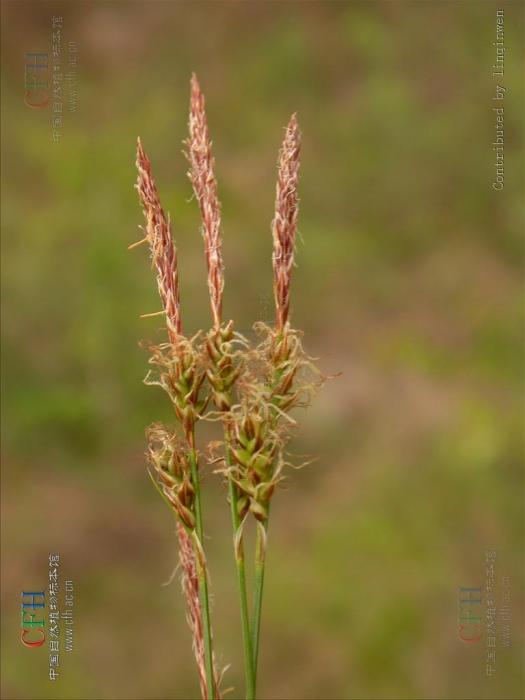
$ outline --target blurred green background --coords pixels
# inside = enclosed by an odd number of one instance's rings
[[[163,338],[159,319],[139,320],[139,315],[160,308],[145,250],[126,251],[143,219],[133,187],[135,139],[140,134],[150,155],[164,205],[170,211],[180,254],[184,323],[188,333],[209,324],[202,243],[181,149],[186,134],[189,76],[196,70],[206,96],[223,208],[226,275],[225,312],[245,331],[256,318],[271,319],[271,234],[277,150],[290,112],[297,110],[303,133],[300,231],[293,291],[293,319],[325,373],[344,372],[326,387],[302,421],[294,452],[318,457],[317,463],[290,475],[288,487],[274,498],[260,665],[260,697],[266,699],[522,698],[523,618],[522,423],[523,10],[521,2],[3,2],[2,90],[3,282],[3,698],[157,699],[198,697],[179,583],[166,586],[177,557],[173,520],[145,476],[144,426],[171,416],[164,395],[142,384],[148,358],[137,341]],[[232,698],[242,698],[242,657],[228,510],[223,485],[206,468],[205,503],[216,643]],[[19,591],[45,585],[49,552],[62,555],[62,577],[75,580],[75,651],[62,655],[59,681],[47,681],[47,650],[28,650],[19,643]],[[78,112],[64,115],[61,143],[52,143],[50,110],[29,110],[24,104],[24,53],[51,50],[51,16],[63,15],[63,58],[70,40],[78,44]],[[495,549],[499,597],[503,575],[511,578],[513,645],[505,649],[498,631],[496,675],[486,678],[486,639],[469,646],[458,641],[458,586],[485,586],[485,550]],[[503,192],[492,191],[495,8],[505,8],[505,98],[506,180]]]

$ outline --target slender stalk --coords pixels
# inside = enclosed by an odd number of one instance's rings
[[[239,514],[237,508],[237,490],[232,478],[228,476],[228,487],[234,542],[234,548],[239,591],[244,657],[246,692],[246,700],[255,700],[255,675],[253,661],[252,643],[250,630],[246,584],[244,549],[242,535],[237,538],[239,532],[240,522]],[[227,447],[227,461],[229,467],[231,460],[229,450]]]
[[[199,586],[199,593],[201,605],[203,624],[205,656],[206,676],[209,696],[215,698],[216,694],[213,663],[213,659],[211,625],[209,603],[207,572],[204,559],[203,542],[203,531],[202,516],[197,456],[194,448],[192,446],[189,453],[193,486],[195,491],[195,505],[196,527],[197,542],[195,548],[195,556]]]
[[[269,513],[264,523],[257,523],[257,529],[255,555],[254,601],[254,607],[252,621],[252,638],[253,660],[255,683],[255,690],[256,688],[260,631],[263,593],[267,545],[267,535],[269,519]]]

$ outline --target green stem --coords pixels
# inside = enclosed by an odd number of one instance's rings
[[[253,660],[255,682],[255,689],[256,687],[259,645],[261,618],[263,591],[265,570],[269,513],[264,523],[257,523],[256,547],[255,552],[254,604],[254,609],[252,621],[252,638]]]
[[[235,559],[236,563],[240,602],[244,655],[245,676],[246,690],[246,700],[255,700],[255,677],[253,663],[252,645],[250,632],[246,586],[244,551],[242,534],[237,541],[237,536],[239,532],[240,522],[239,514],[237,508],[237,490],[232,478],[229,475],[228,480],[229,499],[230,504],[234,541]],[[227,447],[227,461],[229,466],[231,461],[229,450]]]
[[[193,485],[195,492],[195,501],[196,533],[199,545],[195,547],[195,554],[200,600],[202,615],[204,639],[205,663],[208,692],[209,697],[216,698],[213,662],[212,641],[207,572],[204,559],[203,540],[203,531],[202,516],[197,456],[195,451],[192,447],[189,452]]]

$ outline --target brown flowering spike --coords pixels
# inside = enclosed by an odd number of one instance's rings
[[[157,284],[165,315],[170,342],[177,344],[181,331],[181,324],[177,252],[173,242],[170,220],[165,214],[161,205],[156,186],[151,171],[151,165],[139,138],[137,144],[137,156],[136,163],[138,172],[137,187],[146,222],[146,239],[149,244],[151,255],[152,263],[157,275]]]
[[[222,308],[222,297],[224,284],[221,231],[221,211],[217,191],[217,183],[215,175],[215,163],[212,153],[205,109],[205,101],[195,74],[192,74],[189,125],[189,138],[185,141],[187,158],[190,165],[188,175],[200,208],[202,219],[202,232],[205,243],[205,250],[208,272],[208,285],[214,326],[218,328],[221,324]]]
[[[298,197],[297,190],[300,159],[300,133],[295,113],[293,114],[286,129],[284,140],[279,153],[278,176],[276,191],[275,215],[272,224],[273,250],[274,291],[276,310],[276,326],[279,331],[283,329],[289,317],[291,275],[294,259],[294,250],[297,227],[298,209]]]

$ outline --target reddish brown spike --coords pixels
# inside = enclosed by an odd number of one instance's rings
[[[152,263],[157,275],[157,284],[159,293],[165,312],[169,338],[172,343],[177,343],[182,327],[181,321],[178,264],[177,252],[172,235],[170,219],[164,213],[152,173],[150,161],[144,150],[140,138],[137,142],[137,154],[136,163],[138,174],[136,187],[138,191],[146,222],[146,238],[150,247]]]
[[[273,250],[274,292],[276,311],[276,328],[282,331],[289,317],[291,275],[294,259],[295,240],[297,230],[298,208],[298,196],[297,191],[300,160],[300,134],[296,114],[293,114],[286,128],[285,135],[279,154],[278,169],[278,177],[276,189],[275,215],[272,224]]]
[[[215,163],[212,153],[205,108],[205,100],[196,76],[193,74],[191,80],[191,89],[189,123],[189,138],[185,141],[187,158],[190,166],[188,176],[192,184],[195,196],[199,204],[202,220],[202,233],[204,240],[208,274],[208,284],[213,321],[216,328],[220,326],[222,318],[222,299],[224,284],[221,229],[221,209],[217,192],[217,182],[215,174]]]

